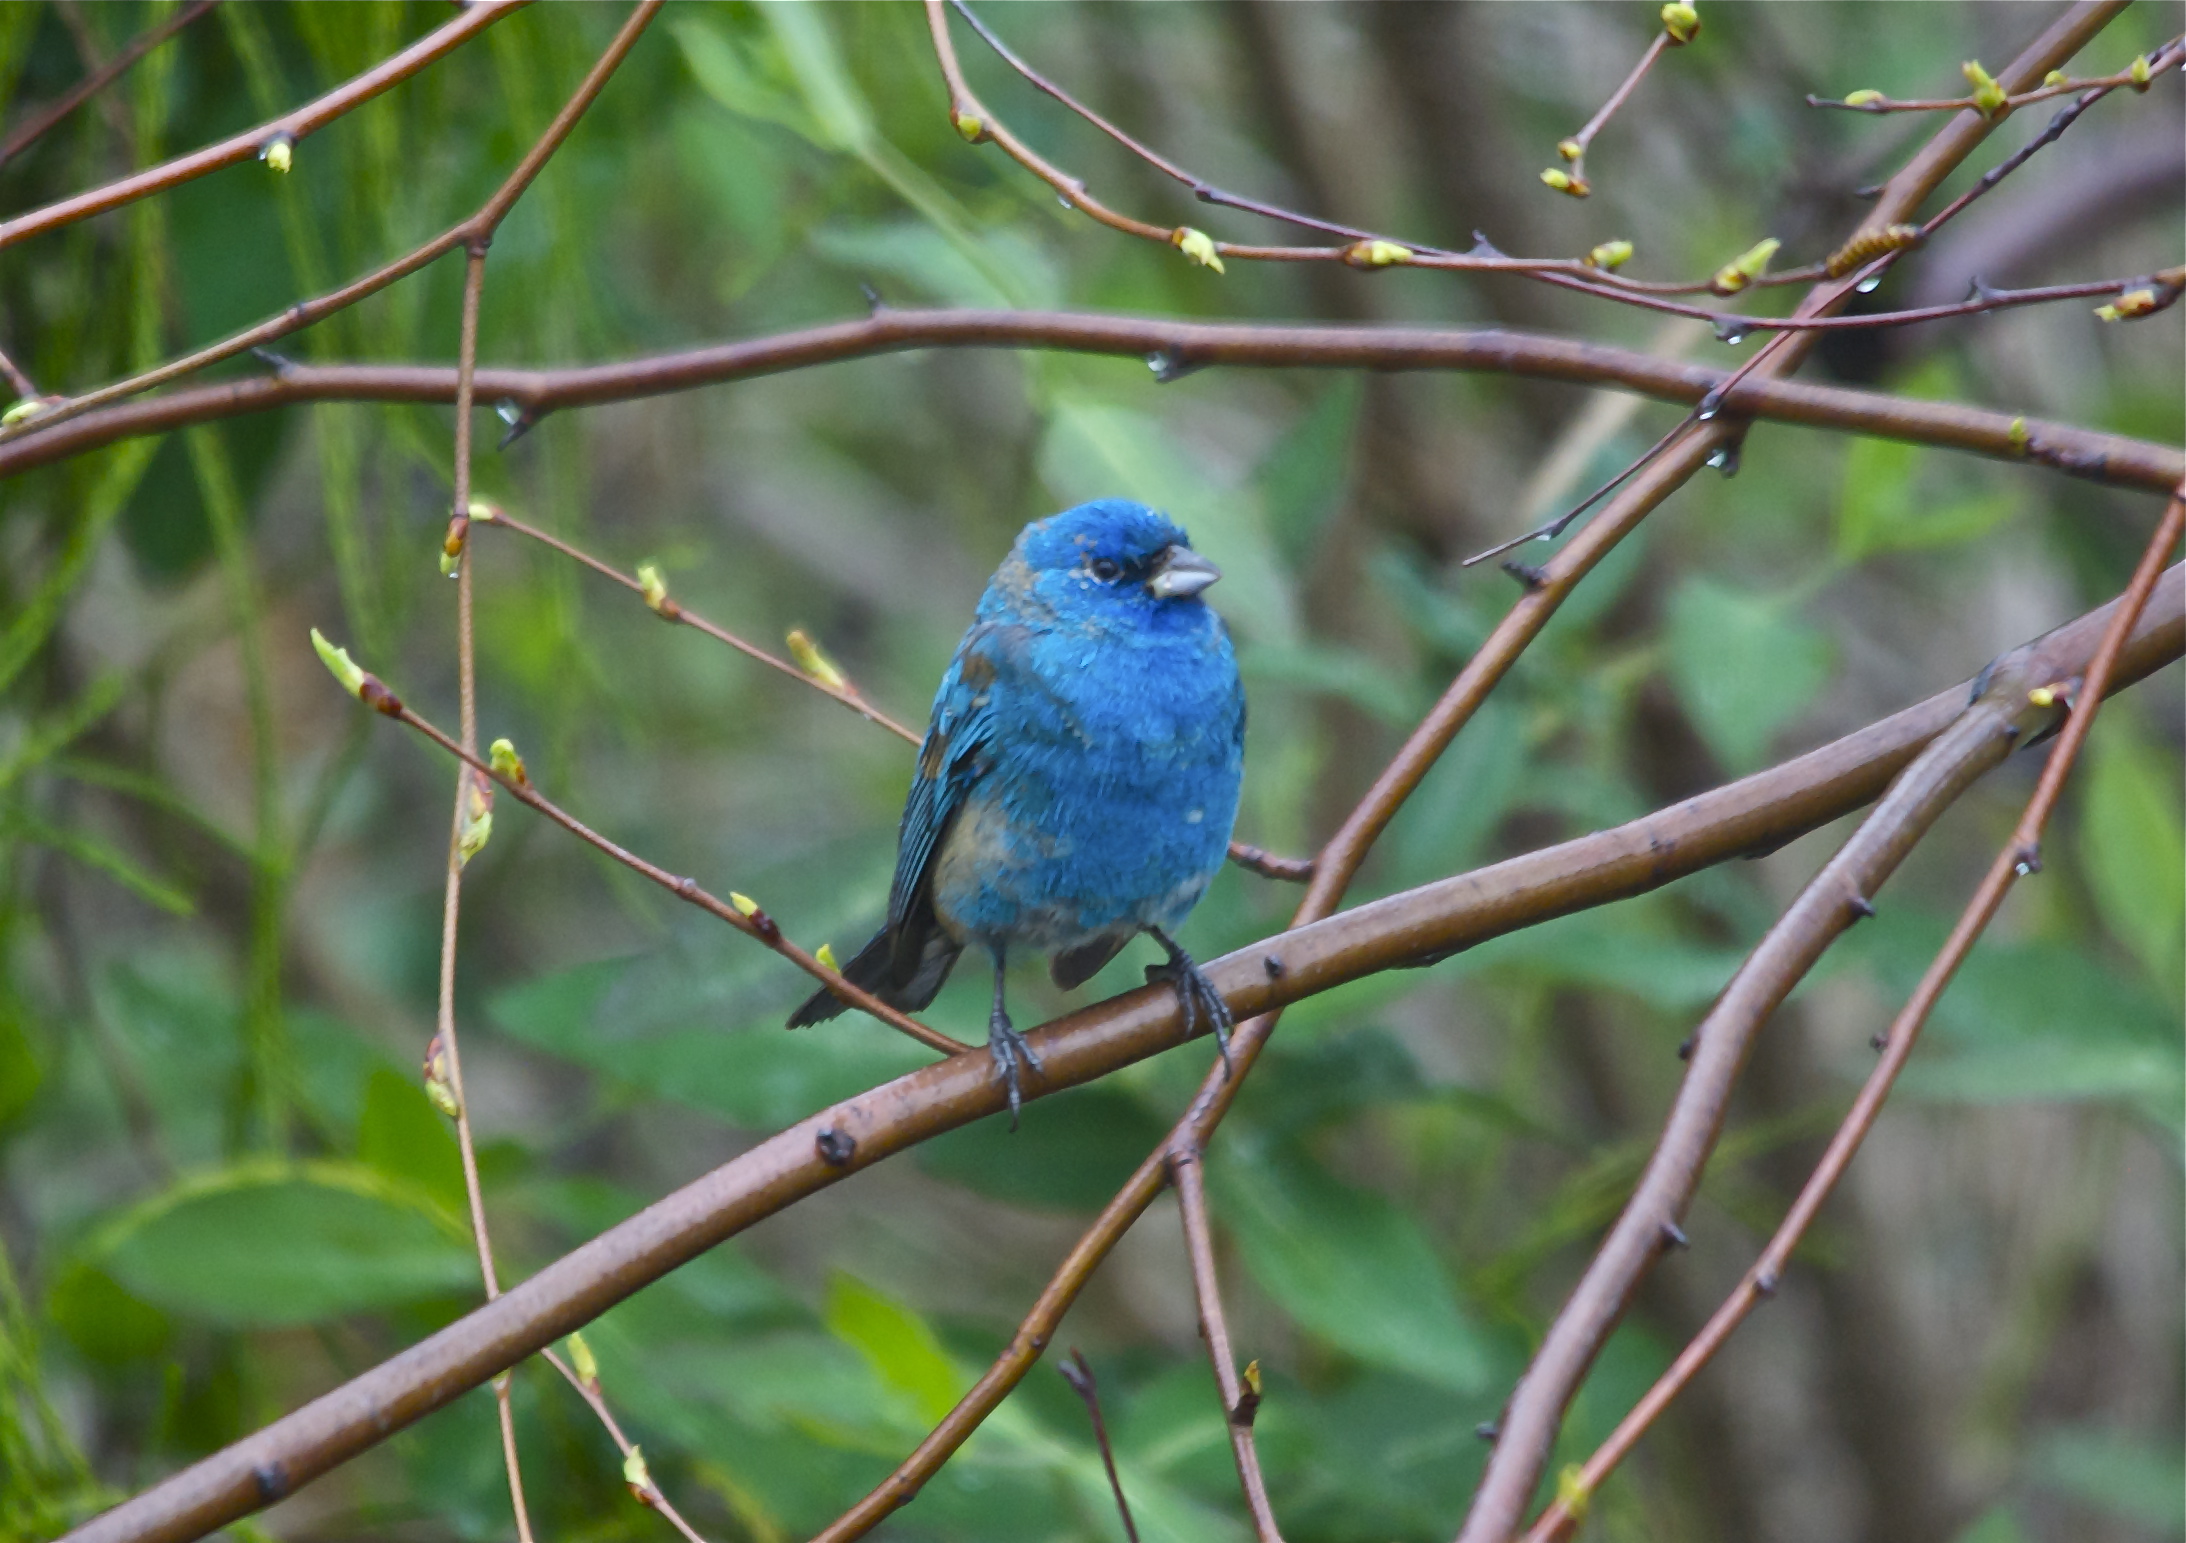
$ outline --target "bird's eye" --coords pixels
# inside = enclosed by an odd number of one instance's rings
[[[1096,580],[1105,583],[1112,582],[1120,576],[1122,570],[1117,562],[1104,557],[1093,560],[1089,571]]]

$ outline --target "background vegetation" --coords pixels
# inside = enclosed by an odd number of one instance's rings
[[[448,765],[332,691],[305,639],[320,625],[432,716],[453,722],[453,612],[436,564],[450,477],[445,409],[330,403],[131,441],[0,487],[0,1533],[42,1538],[444,1324],[478,1298],[453,1138],[419,1087],[435,992]],[[882,706],[915,723],[987,574],[1025,519],[1114,492],[1170,509],[1218,563],[1253,707],[1242,840],[1310,850],[1514,595],[1509,578],[1454,561],[1543,517],[1651,444],[1674,409],[1509,378],[1202,371],[1165,385],[1135,361],[944,351],[866,361],[553,418],[476,468],[479,491],[760,640],[808,628]],[[2182,724],[2176,667],[2106,709],[2047,855],[1946,1000],[1921,1057],[1783,1290],[1595,1503],[1602,1539],[2177,1539],[2182,1522]],[[1261,1455],[1294,1540],[1424,1538],[1454,1526],[1486,1450],[1477,1438],[1636,1172],[1678,1072],[1677,1041],[1833,841],[1826,831],[1763,859],[1294,1007],[1208,1163],[1236,1337],[1267,1379]],[[1928,123],[1810,111],[1803,93],[1951,94],[1960,59],[2008,57],[2048,14],[2021,4],[1718,6],[1593,147],[1583,204],[1534,180],[1656,29],[1652,6],[1198,5],[991,8],[996,29],[1085,98],[1218,183],[1375,228],[1559,254],[1625,236],[1650,277],[1705,273],[1766,234],[1818,255]],[[1526,325],[1720,362],[1708,330],[1509,279],[1233,263],[1223,277],[1090,224],[1000,157],[958,140],[916,8],[685,5],[655,25],[495,240],[480,329],[486,364],[568,363],[778,331],[890,302]],[[1870,721],[2117,592],[2147,533],[2149,501],[2032,469],[1762,425],[1733,477],[1694,481],[1589,580],[1399,818],[1353,893],[1362,899],[1628,818]],[[933,1142],[769,1221],[609,1313],[590,1335],[609,1393],[664,1488],[710,1537],[786,1538],[820,1526],[891,1467],[1000,1345],[1076,1230],[1165,1130],[1212,1053],[1195,1047]],[[458,1001],[489,1212],[509,1280],[784,1124],[925,1058],[863,1018],[792,1037],[778,1023],[810,982],[504,802],[470,876]],[[513,736],[557,799],[637,851],[760,900],[800,940],[855,944],[882,908],[909,756],[900,742],[512,537],[475,532],[483,734]],[[0,343],[47,389],[83,389],[208,341],[395,255],[478,207],[606,43],[620,10],[538,6],[302,144],[285,179],[245,164],[13,250],[0,263]],[[1764,1036],[1680,1257],[1659,1270],[1582,1394],[1565,1439],[1583,1456],[1713,1307],[1775,1221],[2035,773],[2016,763],[1973,792]],[[5,209],[26,209],[239,129],[350,76],[445,18],[423,4],[221,6],[0,172]],[[1880,307],[1958,299],[1966,286],[2136,274],[2177,260],[2186,123],[2175,78],[2104,105],[1871,298]],[[1138,1228],[1057,1336],[1098,1369],[1127,1489],[1148,1536],[1245,1536],[1173,1221]],[[2105,329],[2078,302],[1832,343],[1811,374],[2179,442],[2183,312]],[[1110,1538],[1118,1526],[1080,1404],[1043,1368],[887,1535]],[[276,1537],[508,1535],[492,1397],[477,1391],[264,1519]],[[589,1413],[535,1364],[513,1386],[541,1538],[661,1537]],[[1200,210],[963,41],[974,84],[1023,134],[1119,205],[1257,240],[1259,221]],[[9,128],[163,13],[159,6],[0,6],[0,95]],[[452,358],[462,265],[455,257],[284,345],[313,360]],[[1202,959],[1280,927],[1295,893],[1232,868],[1185,932]],[[2180,31],[2179,5],[2132,9],[2082,59],[2108,72]],[[968,970],[926,1017],[975,1039],[986,986]],[[1029,1023],[1071,1002],[1028,972],[1012,988]],[[1089,990],[1136,984],[1134,955]]]

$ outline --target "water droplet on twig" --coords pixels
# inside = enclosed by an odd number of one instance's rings
[[[1881,275],[1873,275],[1858,282],[1855,286],[1856,291],[1861,294],[1870,294],[1880,287],[1881,281]]]
[[[1706,465],[1717,470],[1726,478],[1735,476],[1739,470],[1741,459],[1741,447],[1734,443],[1720,446],[1706,458]]]

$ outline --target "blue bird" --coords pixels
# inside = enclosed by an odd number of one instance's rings
[[[1168,954],[1147,976],[1174,982],[1187,1020],[1211,1026],[1226,1056],[1230,1015],[1220,995],[1169,933],[1190,913],[1223,863],[1239,800],[1245,700],[1225,624],[1199,597],[1221,576],[1167,517],[1135,502],[1102,499],[1027,525],[990,583],[938,689],[900,826],[898,855],[885,926],[843,969],[847,979],[907,1012],[928,1006],[965,948],[986,951],[996,971],[988,1040],[1016,1123],[1020,1103],[1019,1064],[1040,1062],[1009,1021],[1004,998],[1004,961],[1019,950],[1049,957],[1052,980],[1066,990],[1090,978],[1142,931]],[[790,1016],[792,1029],[832,1019],[846,1004],[822,989]]]

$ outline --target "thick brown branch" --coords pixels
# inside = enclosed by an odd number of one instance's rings
[[[1603,345],[1507,330],[1194,323],[1155,317],[971,310],[883,311],[872,317],[768,337],[610,363],[554,369],[479,369],[476,390],[483,401],[511,404],[528,415],[648,397],[826,363],[929,348],[1025,348],[1151,358],[1168,370],[1227,367],[1491,372],[1623,389],[1691,406],[1722,387],[1733,373]],[[2167,492],[2186,474],[2186,455],[2174,448],[1973,407],[1749,376],[1721,399],[1724,413],[1954,448],[2005,460],[2035,460],[2092,480]],[[285,364],[273,375],[185,388],[154,398],[98,408],[66,421],[33,420],[0,437],[0,479],[122,439],[301,402],[344,400],[453,402],[457,372],[450,366]]]
[[[462,14],[396,54],[311,103],[214,144],[55,203],[0,222],[0,250],[31,237],[170,188],[218,169],[255,158],[277,140],[297,141],[379,95],[465,43],[528,0],[479,0]]]
[[[1003,1107],[1003,1093],[983,1052],[942,1061],[813,1115],[646,1209],[436,1335],[77,1529],[76,1543],[180,1543],[267,1505],[560,1337],[707,1248],[854,1171]],[[1776,846],[1866,803],[1963,711],[1967,687],[1961,686],[1781,766],[1616,828],[1369,904],[1252,946],[1206,967],[1236,1013],[1260,1013],[1379,970],[1422,963],[1539,921],[1647,891],[1727,859]],[[1078,1085],[1181,1042],[1175,993],[1153,986],[1085,1009],[1034,1032],[1047,1071],[1032,1092]],[[1990,680],[2022,689],[2083,673],[2112,610],[2107,606],[1998,661]],[[2131,637],[2115,680],[2122,687],[2186,653],[2186,571],[2171,569]]]

